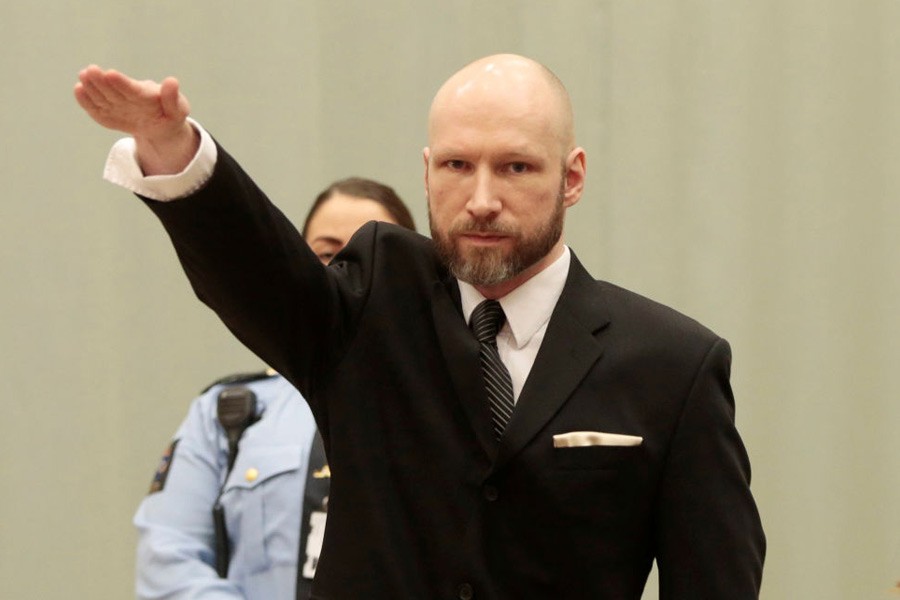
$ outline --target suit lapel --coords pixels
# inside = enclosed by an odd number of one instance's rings
[[[551,420],[601,356],[603,346],[595,335],[610,322],[606,313],[601,305],[596,283],[573,254],[568,277],[563,291],[550,319],[543,342],[517,402],[516,408],[500,443],[493,470],[500,468],[527,445],[530,440]]]
[[[488,457],[494,457],[497,444],[491,431],[490,418],[486,394],[481,376],[478,343],[470,332],[461,313],[458,286],[451,277],[447,281],[435,283],[432,298],[433,317],[440,347],[458,398],[471,424],[478,442]]]

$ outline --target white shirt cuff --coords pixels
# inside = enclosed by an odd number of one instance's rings
[[[144,176],[136,157],[136,147],[134,139],[130,137],[121,139],[114,144],[107,158],[103,175],[104,179],[147,198],[160,201],[167,201],[185,197],[200,189],[211,177],[217,160],[217,148],[208,132],[195,120],[188,118],[189,123],[200,133],[200,145],[196,155],[182,172],[172,175]]]

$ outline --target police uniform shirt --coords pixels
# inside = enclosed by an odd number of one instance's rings
[[[146,498],[142,502],[133,521],[139,532],[136,575],[137,598],[194,598],[211,594],[223,599],[293,600],[298,585],[301,597],[307,597],[321,545],[328,489],[328,470],[309,408],[298,392],[279,375],[230,381],[248,387],[256,396],[259,419],[244,431],[233,469],[227,477],[228,443],[217,417],[217,397],[225,386],[216,384],[193,402],[187,415],[163,459]],[[212,508],[220,494],[232,554],[227,578],[220,578],[215,571],[215,541]]]

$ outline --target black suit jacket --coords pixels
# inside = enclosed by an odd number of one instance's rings
[[[147,202],[166,226],[197,295],[213,308],[242,341],[295,384],[311,404],[325,442],[332,474],[328,525],[312,597],[326,599],[408,599],[639,598],[654,557],[659,563],[661,598],[734,600],[758,596],[765,544],[759,517],[749,489],[750,463],[734,424],[734,404],[729,382],[730,352],[727,343],[694,321],[670,309],[608,283],[593,280],[574,256],[565,286],[502,442],[494,442],[479,368],[478,347],[461,314],[457,284],[438,260],[428,239],[395,226],[369,223],[329,268],[322,267],[293,227],[220,147],[217,168],[209,184],[189,198],[171,203]],[[641,446],[553,448],[553,434],[587,430],[643,436]]]

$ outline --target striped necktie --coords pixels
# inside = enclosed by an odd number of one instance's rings
[[[496,336],[505,319],[502,308],[497,300],[485,300],[474,309],[469,325],[480,344],[480,361],[492,419],[493,430],[497,439],[501,438],[514,409],[514,402],[511,378],[507,369],[500,359],[496,342]]]

